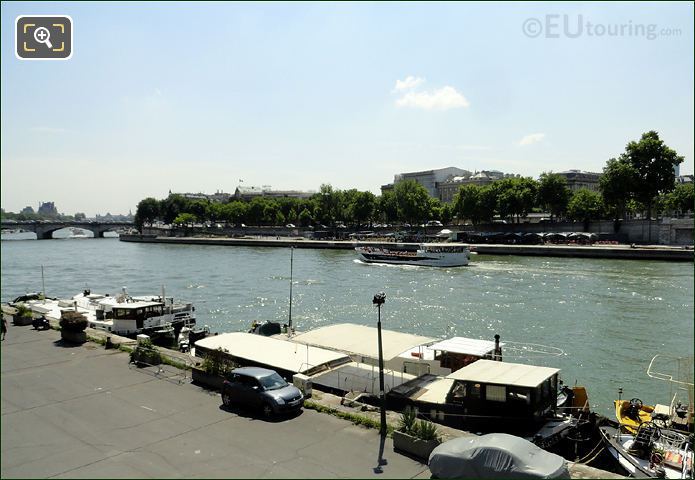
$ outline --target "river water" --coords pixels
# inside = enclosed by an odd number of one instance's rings
[[[368,265],[357,262],[354,252],[300,249],[293,253],[292,321],[298,331],[335,323],[346,322],[375,326],[378,314],[372,303],[373,294],[384,290],[387,300],[381,311],[383,328],[441,338],[455,335],[491,339],[497,332],[504,341],[538,344],[563,350],[560,355],[506,354],[505,360],[560,368],[565,383],[586,385],[593,409],[608,415],[619,386],[624,389],[623,398],[639,397],[646,403],[668,403],[673,390],[668,383],[649,378],[645,370],[655,353],[692,357],[694,336],[693,264],[674,262],[473,255],[470,266],[447,269],[405,266]],[[93,292],[116,294],[124,285],[132,295],[158,294],[164,284],[167,295],[195,303],[199,325],[209,325],[213,332],[246,331],[253,320],[287,322],[289,305],[290,250],[281,248],[140,244],[108,239],[60,239],[36,241],[3,241],[1,245],[1,294],[3,303],[25,292],[40,291],[42,265],[47,296],[69,297],[89,287]]]

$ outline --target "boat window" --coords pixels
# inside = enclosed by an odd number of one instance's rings
[[[491,385],[486,385],[486,401],[506,402],[506,390],[505,386]]]
[[[466,385],[463,383],[457,383],[452,390],[451,394],[453,402],[454,401],[461,401],[466,398]]]
[[[480,393],[481,387],[479,383],[475,383],[477,384],[471,384],[469,387],[469,393],[471,398],[475,398],[476,399],[480,398]]]
[[[508,400],[511,402],[522,402],[530,404],[530,390],[522,389],[518,387],[509,387],[508,392]]]

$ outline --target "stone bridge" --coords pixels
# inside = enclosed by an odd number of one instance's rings
[[[36,233],[38,239],[51,239],[54,232],[61,229],[72,227],[92,231],[95,238],[103,238],[105,232],[122,230],[135,227],[132,222],[116,222],[74,221],[61,221],[40,220],[36,221],[16,221],[12,222],[2,221],[0,225],[3,230],[8,229],[15,230],[20,229],[24,231]]]

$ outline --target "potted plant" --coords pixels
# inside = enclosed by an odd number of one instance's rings
[[[86,317],[82,314],[76,311],[62,311],[60,323],[61,331],[61,338],[65,341],[76,343],[84,343],[87,339],[85,331],[88,324]]]
[[[192,377],[193,381],[200,384],[217,390],[221,389],[226,375],[237,366],[227,355],[221,347],[216,350],[206,353],[201,364],[197,365],[192,368]]]
[[[150,339],[145,339],[143,340],[139,340],[137,345],[130,355],[130,361],[140,367],[158,365],[162,363],[162,359],[161,354],[157,348],[155,347]]]
[[[32,312],[25,304],[21,303],[16,306],[16,311],[13,315],[13,324],[21,326],[26,325],[30,325],[32,322]]]
[[[416,410],[410,407],[406,407],[401,416],[399,427],[393,434],[393,440],[394,450],[427,462],[430,454],[435,447],[439,445],[441,441],[438,434],[436,425],[428,421],[417,419],[417,414]]]

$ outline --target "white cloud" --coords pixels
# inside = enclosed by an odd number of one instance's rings
[[[393,91],[396,92],[413,89],[425,82],[425,79],[419,77],[409,76],[402,80],[397,80],[395,87]]]
[[[400,98],[396,100],[396,106],[401,107],[406,107],[419,108],[427,110],[447,110],[455,108],[464,108],[470,105],[468,100],[459,92],[454,88],[450,86],[445,86],[441,88],[429,91],[417,92],[409,92]]]
[[[533,133],[535,134],[530,134],[525,136],[520,140],[518,145],[521,146],[530,145],[541,141],[544,139],[545,135],[544,133]]]

